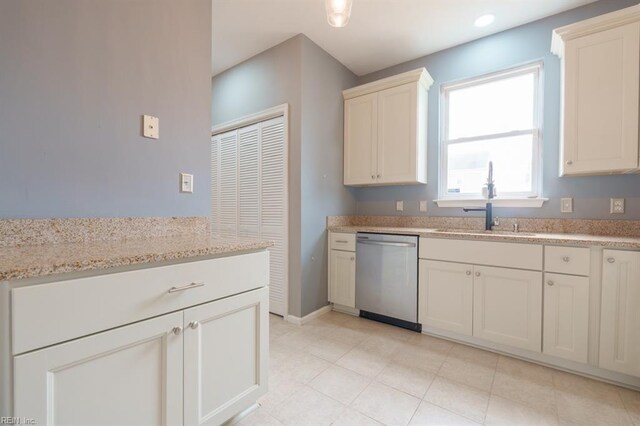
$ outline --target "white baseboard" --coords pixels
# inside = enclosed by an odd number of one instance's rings
[[[354,316],[359,316],[360,314],[360,310],[355,308],[350,307],[337,304],[333,303],[333,310],[342,313]]]
[[[331,305],[327,305],[303,317],[298,317],[291,315],[286,315],[286,321],[296,325],[302,325],[309,322],[318,317],[326,313],[331,311],[332,309]]]

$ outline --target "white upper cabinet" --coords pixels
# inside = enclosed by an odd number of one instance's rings
[[[433,81],[425,68],[419,69],[343,91],[345,101],[344,146],[344,184],[356,186],[369,185],[419,184],[427,181],[426,169],[427,159],[427,92]]]
[[[552,51],[562,59],[562,103],[561,154],[560,175],[583,175],[616,174],[635,172],[640,169],[639,148],[640,54],[640,5],[638,5],[556,29],[553,33]]]

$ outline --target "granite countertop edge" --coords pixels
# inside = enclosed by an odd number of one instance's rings
[[[426,228],[371,226],[342,225],[329,227],[328,231],[347,233],[365,232],[416,235],[422,237],[504,242],[538,244],[590,247],[600,247],[618,249],[640,249],[640,238],[590,235],[586,234],[561,234],[524,232],[520,233],[502,233],[490,234],[483,231],[465,230],[447,230]]]
[[[218,241],[214,239],[197,238],[190,244],[189,238],[158,237],[142,240],[111,241],[31,246],[19,246],[3,248],[4,253],[0,254],[0,282],[32,278],[46,277],[75,272],[96,271],[96,275],[103,273],[109,273],[108,269],[138,265],[143,266],[158,262],[186,260],[218,255],[240,254],[267,249],[275,244],[267,240],[243,241]],[[119,254],[118,249],[121,243],[123,249]],[[90,249],[88,253],[82,251],[83,248]],[[174,239],[176,246],[172,246]]]

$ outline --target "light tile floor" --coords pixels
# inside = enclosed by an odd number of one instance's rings
[[[259,402],[261,407],[240,421],[239,425],[423,425],[471,425],[475,424],[498,425],[640,425],[640,393],[522,361],[371,321],[334,312],[330,312],[303,326],[292,325],[273,315],[270,319],[270,353],[269,392]]]

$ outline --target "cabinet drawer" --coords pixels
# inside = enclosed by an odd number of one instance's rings
[[[218,258],[69,280],[12,289],[12,353],[17,354],[137,321],[243,292],[268,285],[269,267],[269,254],[265,251],[254,253]],[[188,289],[169,292],[173,287],[181,288],[192,283],[198,284]]]
[[[419,257],[424,259],[439,260],[453,262],[495,266],[521,269],[542,270],[542,245],[483,241],[462,240],[435,238],[420,238]]]
[[[545,246],[545,271],[568,274],[588,276],[590,272],[590,249],[586,248],[551,246]]]
[[[330,248],[334,250],[355,251],[355,245],[356,235],[351,233],[336,233],[330,232]]]

